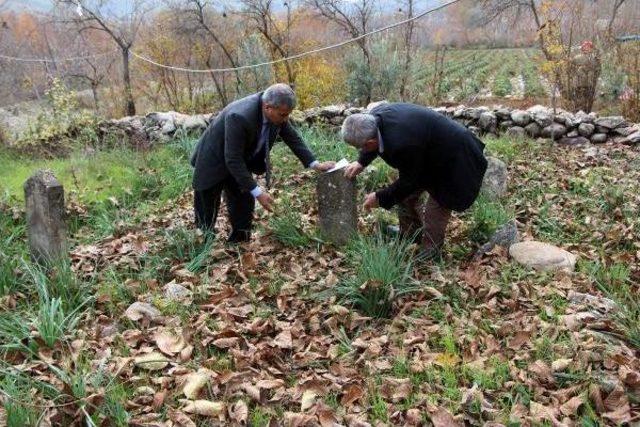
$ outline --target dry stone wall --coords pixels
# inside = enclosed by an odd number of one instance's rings
[[[562,145],[598,144],[609,143],[635,145],[640,143],[640,124],[632,123],[619,116],[600,116],[595,113],[572,113],[559,109],[554,112],[551,108],[539,105],[534,106],[526,110],[512,109],[501,106],[485,107],[468,107],[460,105],[453,107],[434,107],[435,110],[462,124],[478,135],[507,135],[514,138],[551,139]],[[105,137],[123,136],[136,145],[143,145],[169,141],[181,133],[197,134],[206,128],[217,114],[187,115],[171,111],[151,113],[145,116],[136,116],[102,122],[99,127],[101,135]],[[352,114],[366,111],[379,103],[373,103],[366,108],[354,107],[346,105],[334,105],[293,112],[291,118],[295,124],[323,125],[336,128],[340,126],[346,117]]]

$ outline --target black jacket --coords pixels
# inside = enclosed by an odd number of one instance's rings
[[[460,124],[428,108],[406,103],[391,103],[375,107],[371,112],[376,118],[383,143],[383,152],[360,153],[359,162],[365,167],[379,155],[386,163],[399,170],[399,179],[386,188],[376,193],[380,207],[388,209],[399,203],[412,193],[421,190],[426,190],[443,207],[457,211],[463,211],[472,205],[478,195],[487,166],[487,162],[483,154],[484,144],[470,131]]]
[[[242,191],[251,191],[257,184],[251,173],[263,173],[265,169],[264,160],[256,164],[252,160],[256,149],[263,120],[261,101],[261,92],[233,102],[223,109],[212,123],[206,129],[198,142],[190,160],[191,165],[195,168],[192,185],[194,190],[199,191],[210,188],[232,175]],[[273,147],[276,138],[278,134],[307,168],[315,159],[312,153],[306,146],[296,130],[287,122],[278,128],[274,126],[269,136],[269,150]]]

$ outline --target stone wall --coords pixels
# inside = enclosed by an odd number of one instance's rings
[[[436,107],[435,110],[457,121],[479,135],[491,134],[498,135],[504,134],[517,138],[548,138],[565,145],[615,143],[634,145],[640,143],[640,124],[631,123],[619,116],[600,116],[595,113],[571,113],[559,109],[555,112],[550,108],[538,105],[525,110],[512,109],[501,106],[485,107],[468,107],[461,105],[453,107]],[[157,112],[142,116],[127,117],[117,120],[111,120],[100,123],[100,132],[104,135],[125,135],[137,145],[168,141],[180,133],[200,133],[216,115],[186,115],[174,112]],[[321,124],[335,128],[339,127],[347,116],[368,110],[365,108],[353,107],[346,105],[332,105],[324,107],[292,112],[291,120],[296,124]],[[379,103],[374,103],[366,107],[370,109]]]

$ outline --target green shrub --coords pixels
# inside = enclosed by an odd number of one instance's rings
[[[380,232],[373,236],[359,236],[351,242],[347,249],[348,260],[350,265],[354,270],[354,274],[341,281],[336,288],[337,294],[348,304],[352,305],[361,310],[369,316],[379,318],[389,316],[394,300],[398,297],[414,291],[418,289],[412,279],[413,261],[410,241],[401,239],[385,239]]]
[[[43,154],[52,155],[60,153],[65,153],[74,145],[95,145],[98,141],[96,129],[97,123],[97,117],[89,111],[80,111],[75,93],[67,90],[63,83],[58,79],[54,79],[50,88],[46,93],[49,109],[38,115],[27,131],[18,137],[17,146],[23,149],[32,149]]]

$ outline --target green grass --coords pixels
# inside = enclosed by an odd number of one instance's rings
[[[471,239],[479,243],[483,243],[490,239],[496,230],[513,218],[513,214],[498,200],[492,200],[485,195],[481,194],[472,207],[470,212],[471,224],[469,234]]]
[[[631,345],[640,350],[640,295],[637,283],[633,283],[631,279],[630,270],[628,265],[620,263],[615,263],[608,266],[602,265],[600,262],[595,261],[591,262],[580,262],[579,269],[589,275],[597,286],[603,293],[607,297],[613,300],[618,305],[613,313],[615,323]]]
[[[347,254],[350,266],[354,269],[354,274],[344,279],[337,285],[336,290],[345,303],[352,305],[363,311],[366,315],[378,318],[388,316],[391,312],[393,302],[396,298],[416,290],[416,286],[412,281],[413,260],[410,248],[410,242],[400,239],[387,239],[379,233],[373,236],[360,236],[354,239],[347,248]]]
[[[4,409],[6,413],[6,427],[18,427],[35,426],[39,417],[38,411],[28,405],[31,400],[28,385],[18,377],[10,374],[4,375],[4,380],[0,384],[0,388],[4,394],[12,397],[10,398],[3,398],[4,404]]]
[[[299,211],[292,208],[288,201],[284,199],[282,204],[287,206],[287,208],[280,209],[269,217],[269,225],[272,232],[276,239],[286,246],[291,247],[307,247],[311,242],[311,237],[304,231],[302,217]]]

